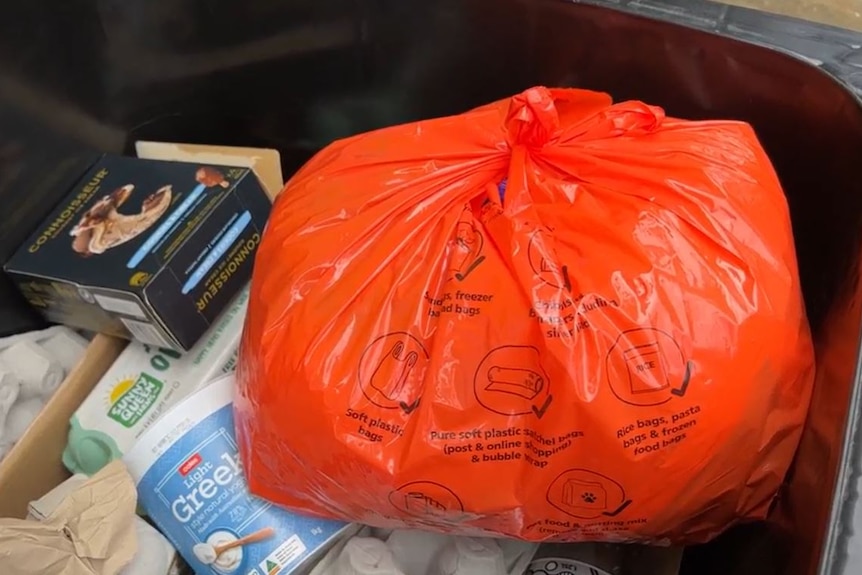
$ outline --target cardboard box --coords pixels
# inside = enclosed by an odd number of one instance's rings
[[[84,176],[8,262],[5,269],[28,301],[52,322],[137,340],[150,344],[188,351],[250,278],[256,251],[272,205],[264,184],[248,167],[238,167],[223,153],[226,163],[191,163],[105,155]],[[272,156],[278,152],[257,150]]]

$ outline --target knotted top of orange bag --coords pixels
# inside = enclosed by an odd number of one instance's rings
[[[237,428],[252,491],[298,511],[382,526],[417,526],[464,534],[492,534],[536,540],[705,541],[739,519],[764,516],[793,456],[811,391],[812,349],[801,301],[788,210],[775,173],[749,125],[737,122],[689,122],[665,117],[661,109],[634,101],[613,105],[607,94],[538,88],[460,115],[392,127],[332,143],[291,179],[278,199],[258,253],[238,373]]]

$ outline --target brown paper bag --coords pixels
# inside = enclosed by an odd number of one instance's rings
[[[132,479],[121,462],[115,460],[67,496],[47,518],[41,522],[8,518],[0,519],[0,555],[4,560],[3,573],[7,575],[115,575],[132,560],[137,548],[134,525],[136,493]]]

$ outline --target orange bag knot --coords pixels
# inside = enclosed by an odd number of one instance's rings
[[[560,132],[560,124],[559,117],[555,104],[555,95],[553,91],[543,86],[537,86],[529,89],[511,98],[505,124],[507,135],[507,142],[511,148],[522,146],[530,148],[540,148],[558,137]]]

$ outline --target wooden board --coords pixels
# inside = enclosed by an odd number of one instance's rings
[[[726,0],[728,4],[752,8],[846,28],[862,32],[862,0]]]

